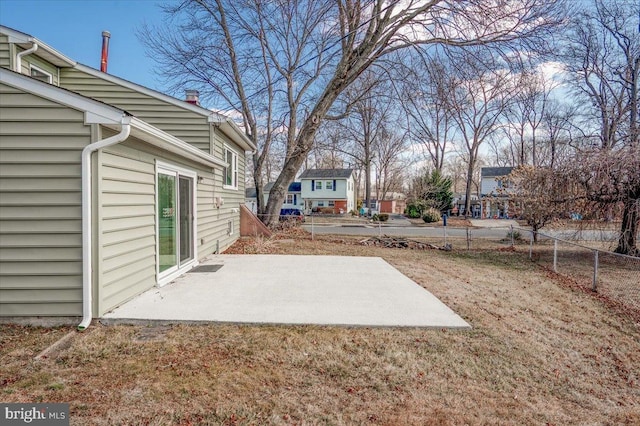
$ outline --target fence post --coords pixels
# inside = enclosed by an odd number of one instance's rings
[[[312,242],[314,239],[314,216],[312,212],[311,214],[311,226]]]
[[[381,228],[381,222],[382,221],[378,220],[379,230],[379,235],[380,239],[382,235]]]
[[[534,240],[534,232],[532,229],[530,239],[529,255],[530,261],[532,258],[532,252]]]
[[[444,246],[448,245],[447,244],[447,231],[446,222],[445,220],[445,225],[443,226],[444,240]]]
[[[553,269],[557,274],[557,246],[558,240],[556,239],[554,239],[554,246],[553,265]]]
[[[598,272],[599,258],[599,254],[598,250],[594,250],[594,268],[593,281],[592,290],[597,293],[597,282]]]
[[[515,246],[514,245],[514,236],[513,225],[510,225],[511,244],[511,247]]]
[[[469,252],[470,248],[470,231],[469,227],[466,227],[466,235],[467,249]]]

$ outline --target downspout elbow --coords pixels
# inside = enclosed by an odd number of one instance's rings
[[[91,173],[92,169],[91,157],[93,153],[100,149],[122,142],[128,138],[131,130],[130,117],[123,117],[121,131],[115,135],[93,143],[85,147],[82,152],[82,245],[83,251],[82,255],[83,259],[82,263],[83,271],[83,317],[81,322],[77,327],[78,331],[83,331],[90,325],[93,316],[92,305],[92,276],[93,272],[92,263],[92,235],[93,231],[92,222],[92,177]]]
[[[14,71],[20,73],[21,73],[21,68],[22,57],[30,54],[35,52],[38,48],[38,44],[34,42],[32,42],[32,46],[28,49],[23,51],[16,54],[16,60],[14,66]]]

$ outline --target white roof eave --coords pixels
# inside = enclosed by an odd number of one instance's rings
[[[159,148],[173,153],[179,156],[210,167],[219,168],[223,168],[229,165],[225,162],[216,158],[210,154],[195,147],[137,118],[133,117],[131,120],[131,135]],[[117,130],[117,126],[107,125],[107,127]]]

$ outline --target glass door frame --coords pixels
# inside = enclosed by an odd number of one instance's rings
[[[155,217],[156,239],[156,268],[157,286],[160,287],[168,283],[188,270],[197,264],[197,197],[197,174],[195,171],[171,164],[159,161],[157,160],[155,178],[156,192],[155,196],[156,200]],[[159,195],[158,176],[161,174],[175,176],[175,201],[176,233],[175,237],[176,241],[176,265],[164,271],[160,272],[160,221],[158,208],[159,206]],[[192,235],[190,239],[192,257],[182,262],[180,260],[180,254],[181,250],[180,243],[180,197],[179,188],[180,177],[191,179],[192,184],[191,199],[192,225],[191,229]]]

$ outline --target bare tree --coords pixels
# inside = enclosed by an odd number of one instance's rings
[[[637,82],[640,65],[640,36],[637,19],[640,8],[638,3],[625,0],[619,1],[609,1],[595,0],[592,6],[586,8],[574,18],[568,37],[568,47],[562,57],[566,63],[577,98],[583,105],[582,112],[589,121],[597,120],[598,126],[585,125],[587,131],[595,131],[601,148],[606,149],[614,148],[617,144],[630,140],[637,145],[637,115],[638,105]]]
[[[576,109],[574,105],[562,104],[556,100],[550,99],[543,116],[541,126],[545,138],[542,142],[545,144],[546,154],[542,157],[549,160],[541,162],[542,164],[551,168],[555,168],[558,163],[564,163],[568,160],[569,150],[572,138],[571,130],[573,126],[573,122],[576,116]]]
[[[448,101],[449,95],[453,89],[454,79],[451,71],[448,67],[448,58],[444,55],[437,55],[431,58],[425,58],[423,54],[414,59],[415,64],[408,69],[402,68],[406,74],[405,78],[401,80],[402,88],[402,94],[400,102],[407,116],[407,126],[410,137],[414,140],[424,149],[433,169],[442,172],[448,144],[453,136],[453,114]]]
[[[562,2],[558,0],[529,0],[525,2],[412,0],[397,2],[382,0],[359,1],[343,0],[292,0],[284,2],[266,2],[259,0],[186,0],[167,10],[175,19],[173,32],[163,28],[148,31],[144,37],[166,76],[180,86],[196,84],[209,89],[211,97],[225,101],[229,107],[242,113],[246,133],[261,150],[254,158],[256,187],[260,187],[262,161],[270,146],[273,129],[284,126],[288,132],[286,156],[280,173],[271,191],[264,219],[268,223],[274,219],[289,186],[312,148],[315,135],[338,96],[368,68],[382,57],[411,45],[446,45],[459,47],[489,44],[505,48],[523,45],[534,47],[545,42],[544,31],[556,27],[562,12]]]
[[[492,137],[502,126],[501,120],[514,90],[511,78],[506,70],[486,66],[490,58],[481,63],[476,56],[464,55],[456,68],[457,83],[454,90],[450,93],[449,100],[457,130],[462,142],[462,148],[467,161],[467,176],[465,194],[465,215],[469,215],[471,210],[471,197],[473,176],[481,145]]]
[[[532,227],[534,240],[538,241],[538,231],[551,221],[566,213],[575,202],[577,196],[567,196],[571,188],[567,183],[566,178],[562,171],[544,167],[537,167],[530,165],[523,165],[513,170],[508,177],[509,186],[501,190],[501,195],[506,195],[515,206],[517,216],[526,221],[528,225]]]
[[[548,79],[540,70],[529,64],[525,64],[523,69],[518,73],[514,75],[515,81],[515,90],[511,101],[505,112],[506,120],[509,124],[505,128],[505,133],[510,141],[509,147],[511,159],[510,164],[518,166],[529,164],[536,166],[542,162],[539,155],[539,130],[543,122],[551,94],[555,84],[552,80]]]
[[[598,143],[585,148],[576,163],[580,181],[585,187],[587,199],[609,209],[620,202],[624,206],[617,252],[637,255],[637,234],[640,218],[640,180],[636,176],[640,167],[637,162],[628,163],[630,157],[637,159],[640,155],[638,136],[638,75],[640,71],[640,36],[637,19],[640,15],[640,3],[629,1],[613,1],[595,0],[592,7],[585,8],[574,20],[568,39],[569,47],[564,57],[574,78],[573,82],[578,100],[582,100],[583,112],[587,118],[597,118],[598,126],[589,126],[588,120],[585,125],[587,134],[592,130]]]
[[[384,127],[376,142],[375,147],[376,154],[374,158],[374,162],[376,166],[376,200],[382,200],[386,199],[388,194],[394,192],[401,192],[405,176],[406,165],[407,161],[402,159],[402,154],[406,147],[407,143],[406,133],[393,130],[392,126]]]
[[[345,154],[343,148],[345,144],[346,137],[336,125],[324,125],[319,131],[316,136],[316,141],[313,148],[307,158],[304,168],[307,169],[312,168],[323,169],[335,169],[344,168],[346,164],[354,164],[354,160],[350,156]]]
[[[609,150],[595,149],[579,153],[575,161],[578,167],[573,167],[569,182],[577,182],[581,185],[583,192],[582,197],[587,203],[589,211],[595,211],[607,214],[613,206],[621,205],[623,210],[621,225],[616,252],[636,256],[640,255],[637,237],[640,227],[640,148],[628,145],[618,150]]]

